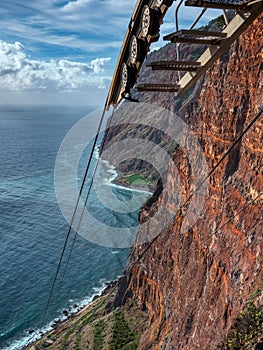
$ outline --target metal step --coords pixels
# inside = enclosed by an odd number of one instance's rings
[[[195,72],[190,73],[186,72],[179,82],[180,86],[180,90],[178,91],[177,96],[180,97],[194,85],[194,84],[207,70],[230,46],[249,25],[263,12],[263,0],[255,0],[249,3],[249,12],[246,13],[246,15],[238,11],[233,19],[226,26],[222,32],[226,34],[226,38],[222,42],[220,46],[216,47],[210,47],[205,50],[202,55],[197,59],[201,63],[201,67]]]
[[[137,84],[136,87],[138,90],[138,92],[148,91],[157,92],[178,92],[180,88],[180,86],[179,85],[169,84],[152,84],[140,83],[142,84]]]
[[[146,64],[146,67],[152,67],[152,70],[168,70],[183,71],[187,71],[191,72],[195,71],[199,68],[201,64],[200,62],[192,61],[193,62],[187,61],[154,61],[156,62],[151,62]]]
[[[178,43],[176,42],[185,43],[201,44],[210,45],[219,45],[223,39],[227,36],[227,34],[222,32],[207,31],[195,30],[182,30],[175,32],[165,36],[164,37],[163,39],[166,40],[170,41],[173,43]]]
[[[185,1],[185,6],[201,7],[206,8],[223,9],[236,10],[244,10],[247,6],[250,1],[221,1],[215,0],[217,1],[201,0],[189,0]]]

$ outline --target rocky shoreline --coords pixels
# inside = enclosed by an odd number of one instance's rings
[[[123,346],[127,349],[137,349],[140,341],[140,337],[147,327],[148,316],[146,312],[137,307],[135,303],[130,303],[124,306],[115,306],[117,281],[108,284],[101,296],[94,297],[93,301],[75,315],[65,321],[58,324],[56,328],[42,336],[41,338],[31,343],[22,350],[43,350],[47,348],[51,350],[78,350],[82,349],[93,350],[105,350],[110,348],[119,349]]]
[[[50,327],[51,329],[47,331],[41,331],[39,334],[40,336],[30,342],[25,346],[22,347],[21,350],[35,350],[40,349],[44,347],[50,346],[53,342],[53,336],[57,334],[61,330],[70,327],[70,323],[73,322],[84,315],[91,310],[95,303],[101,298],[105,298],[115,290],[117,286],[118,280],[111,281],[106,283],[106,287],[102,290],[100,294],[94,295],[91,301],[87,304],[83,306],[80,306],[76,304],[73,305],[74,309],[76,309],[76,312],[72,312],[71,310],[67,309],[63,310],[64,319],[59,318],[54,320]],[[28,330],[28,334],[33,334],[37,331],[33,330]],[[42,346],[39,348],[38,346]]]
[[[128,189],[136,191],[144,192],[153,194],[155,187],[156,186],[152,184],[142,183],[136,182],[130,183],[127,181],[127,177],[122,175],[123,174],[119,174],[110,182],[114,185],[121,188]]]

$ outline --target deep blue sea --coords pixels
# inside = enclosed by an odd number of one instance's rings
[[[58,206],[54,189],[54,167],[58,150],[63,139],[72,126],[90,111],[82,108],[40,107],[0,107],[0,250],[0,349],[19,349],[31,339],[39,335],[41,320],[64,241],[68,226]],[[92,243],[78,235],[62,288],[58,282],[45,320],[44,329],[48,329],[53,320],[62,317],[63,310],[73,308],[73,304],[84,305],[105,286],[105,282],[115,279],[121,274],[126,265],[129,249],[108,248]],[[109,210],[105,210],[95,196],[91,195],[90,202],[94,202],[93,216],[103,216],[115,225],[121,227],[125,221],[129,225],[137,225],[137,212],[119,216]],[[131,197],[131,191],[114,187],[115,194],[123,200]],[[91,138],[99,120],[92,121],[86,137]],[[82,158],[78,173],[79,180],[83,175],[86,156]],[[101,174],[103,182],[112,178],[112,169]],[[133,193],[141,203],[146,199],[146,193]],[[32,329],[36,331],[31,335],[27,331]]]

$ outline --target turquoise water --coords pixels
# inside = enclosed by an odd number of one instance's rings
[[[89,111],[80,109],[46,108],[48,107],[31,108],[23,107],[19,108],[1,107],[0,114],[0,137],[1,143],[0,162],[1,166],[0,181],[0,349],[20,349],[31,338],[39,334],[42,316],[63,244],[68,226],[57,204],[54,188],[54,165],[59,147],[68,130]],[[74,304],[84,305],[105,286],[106,282],[117,278],[122,272],[126,264],[129,249],[106,248],[90,242],[78,236],[69,266],[61,289],[58,283],[47,314],[44,328],[48,328],[54,319],[61,318],[63,309],[72,309]],[[102,207],[93,193],[90,199],[93,204],[93,215],[104,218],[114,226],[121,227],[124,223],[133,226],[137,223],[137,212],[122,216]],[[115,188],[116,195],[124,200],[131,197],[131,191]],[[90,139],[96,128],[97,120],[93,121],[86,137]],[[142,202],[146,199],[146,194],[137,192],[138,200]],[[99,176],[112,178],[112,172],[106,171]],[[79,168],[78,176],[81,177],[85,164],[83,163]],[[27,333],[31,328],[35,331],[31,336]]]

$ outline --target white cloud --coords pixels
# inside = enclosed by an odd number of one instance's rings
[[[84,8],[92,1],[90,0],[78,0],[74,1],[71,1],[67,3],[67,4],[62,7],[62,11],[69,12],[76,11],[74,10]]]
[[[100,73],[104,71],[104,67],[105,65],[109,60],[109,58],[97,58],[93,60],[90,63],[90,65],[94,71],[94,73]]]
[[[22,44],[18,42],[13,44],[0,40],[0,64],[1,90],[12,91],[36,90],[51,89],[59,91],[79,90],[88,87],[98,87],[104,89],[110,77],[103,76],[105,65],[110,61],[110,57],[104,58],[97,58],[87,63],[76,62],[63,59],[57,60],[52,59],[48,61],[31,59],[27,54]]]
[[[0,16],[1,36],[5,41],[0,41],[0,76],[1,81],[0,90],[0,104],[4,102],[9,103],[25,101],[27,103],[44,103],[49,101],[63,103],[94,103],[106,96],[113,71],[126,30],[135,5],[136,0],[129,0],[125,2],[118,0],[26,0],[21,1],[13,0],[0,0]],[[152,49],[165,45],[162,36],[175,30],[174,17],[175,2],[173,6],[167,13],[161,31],[161,37],[159,42],[153,45]],[[180,28],[186,28],[195,18],[199,9],[194,10],[183,7],[180,11]],[[216,10],[208,10],[205,15],[206,20],[216,16]],[[108,56],[113,57],[110,63]],[[29,56],[29,51],[35,58]],[[18,42],[11,44],[6,41],[12,42]],[[24,43],[25,49],[20,43]]]

